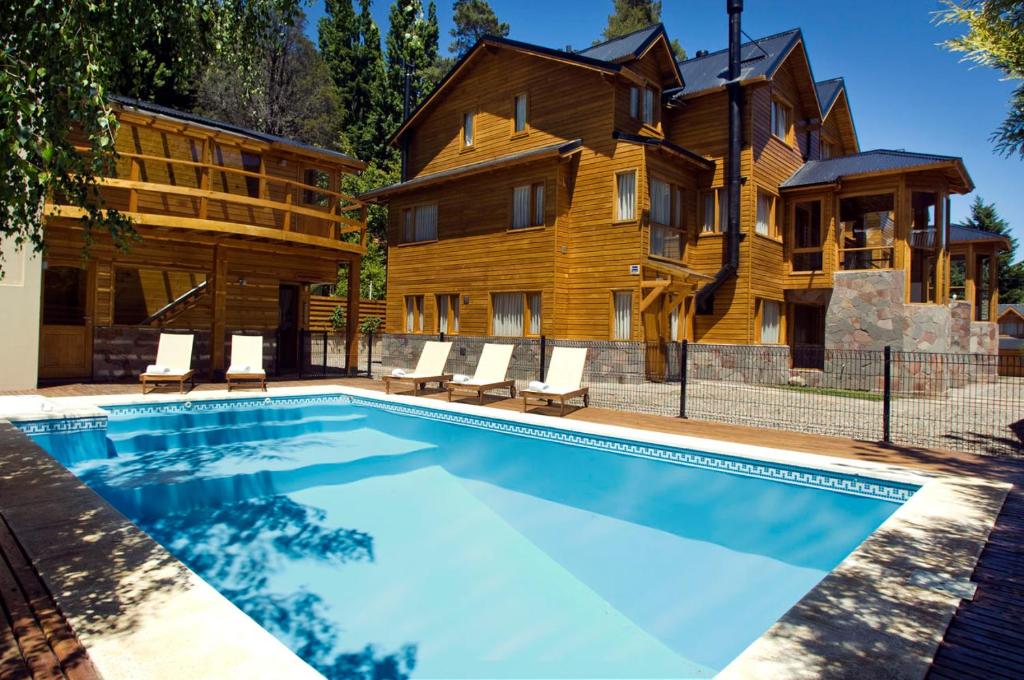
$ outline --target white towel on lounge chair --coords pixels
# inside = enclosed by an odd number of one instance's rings
[[[543,392],[548,390],[550,386],[547,383],[533,380],[528,383],[528,390],[532,391]]]
[[[452,379],[452,382],[457,383],[463,384],[467,384],[471,381],[469,376],[464,374],[455,374]]]
[[[153,364],[146,367],[145,373],[151,375],[170,374],[172,371],[170,367],[164,366],[157,364]]]
[[[398,368],[394,368],[391,374],[394,377],[403,377],[407,375],[407,373],[404,369]]]
[[[555,347],[553,351],[551,357],[545,383],[541,383],[543,388],[536,391],[557,395],[576,391],[581,387],[587,352],[586,348]],[[534,389],[531,382],[530,389]]]
[[[396,368],[392,372],[392,377],[401,378],[432,378],[443,375],[445,365],[452,346],[452,342],[426,341],[415,369],[411,372]]]

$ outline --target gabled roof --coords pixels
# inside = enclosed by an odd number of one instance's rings
[[[961,158],[956,157],[878,149],[826,160],[816,160],[808,161],[781,185],[781,189],[791,189],[819,185],[833,184],[843,179],[859,176],[905,170],[921,170],[931,168],[949,168],[958,174],[965,192],[972,190],[974,185],[964,166]]]
[[[1007,249],[1010,245],[1009,238],[1003,235],[963,225],[955,224],[950,224],[950,243],[979,242],[1000,242],[1004,244]]]
[[[758,79],[770,79],[775,73],[795,46],[802,40],[802,33],[799,27],[779,33],[741,44],[741,68],[740,81],[745,82]],[[723,88],[726,84],[728,73],[728,48],[678,62],[685,86],[665,93],[680,97],[685,97],[711,90]]]
[[[441,182],[453,180],[480,173],[523,164],[542,159],[567,156],[578,151],[582,146],[582,139],[576,139],[566,142],[561,142],[471,164],[416,177],[410,180],[393,184],[368,191],[359,196],[360,200],[371,201],[407,191],[434,185]]]
[[[569,52],[490,35],[486,35],[481,37],[469,51],[461,57],[435,87],[417,106],[388,141],[388,145],[395,143],[424,110],[429,107],[464,68],[468,63],[474,59],[488,46],[511,49],[561,62],[597,70],[605,73],[618,74],[622,69],[621,65],[611,62],[597,59],[575,52]]]
[[[622,141],[657,148],[684,159],[704,170],[714,170],[715,162],[681,146],[660,138],[629,133],[614,131],[612,137]]]
[[[109,99],[124,109],[134,109],[149,114],[203,127],[216,129],[265,142],[273,146],[284,147],[297,152],[324,156],[351,166],[358,171],[366,167],[365,162],[340,152],[310,145],[299,141],[245,128],[221,121],[182,111],[153,103],[113,94]]]
[[[841,92],[845,90],[845,80],[841,77],[831,79],[817,82],[815,84],[820,106],[823,116],[826,116],[838,98]]]
[[[1016,303],[1002,303],[998,305],[997,319],[1001,317],[1008,312],[1017,314],[1020,318],[1024,319],[1024,304]]]
[[[656,39],[660,35],[665,35],[665,29],[661,23],[656,23],[628,34],[602,42],[585,49],[577,51],[576,54],[604,61],[615,62],[639,58]]]

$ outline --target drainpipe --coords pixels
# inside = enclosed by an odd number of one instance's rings
[[[708,314],[713,312],[714,294],[727,280],[736,274],[739,265],[740,219],[740,190],[741,182],[740,165],[743,94],[740,82],[741,54],[741,15],[743,8],[743,0],[726,0],[729,23],[728,111],[728,154],[726,163],[729,213],[725,234],[726,256],[724,264],[711,281],[699,290],[696,295],[697,313]]]

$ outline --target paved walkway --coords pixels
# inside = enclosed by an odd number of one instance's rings
[[[643,429],[887,463],[929,471],[1002,480],[1014,484],[973,575],[979,589],[971,601],[963,601],[947,631],[929,675],[933,678],[1020,678],[1024,660],[1024,635],[1019,628],[1024,616],[1024,461],[1005,457],[975,456],[952,451],[893,445],[810,434],[634,413],[594,407],[571,411],[566,418]],[[0,666],[0,677],[27,677],[64,677],[60,675],[33,675],[30,668],[41,668],[43,673],[60,671],[70,678],[89,678],[90,667],[83,651],[61,656],[50,641],[48,653],[42,646],[42,665],[31,665],[23,651],[21,668],[12,654],[9,666]],[[27,392],[49,396],[89,395],[139,392],[138,384],[112,385],[83,384],[44,388]],[[37,593],[35,598],[21,585],[21,595],[5,586],[2,592],[6,612],[20,601],[42,602],[42,613],[55,610],[47,593]],[[362,388],[383,390],[382,383],[365,379],[280,382],[276,385],[345,384]],[[486,399],[489,406],[505,409],[521,409],[522,401],[496,397]],[[5,544],[0,533],[0,543],[9,565],[17,562],[18,551],[11,535]],[[197,385],[196,391],[223,389],[223,383]],[[68,659],[80,659],[82,665],[65,669],[59,664]],[[45,634],[46,640],[67,641],[67,633]],[[44,617],[37,614],[21,620],[38,622],[37,629],[42,630]],[[535,412],[553,414],[558,410],[541,405],[530,409]],[[444,399],[442,392],[427,393],[426,398]],[[3,632],[0,628],[0,649],[6,649]],[[32,583],[24,563],[20,572]],[[38,630],[32,639],[41,645]]]

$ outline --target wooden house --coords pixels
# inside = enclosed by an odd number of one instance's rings
[[[411,114],[393,138],[405,157],[403,180],[360,197],[390,205],[387,321],[390,332],[552,337],[589,340],[647,341],[652,348],[673,340],[811,348],[879,347],[893,342],[887,319],[846,303],[852,290],[884,288],[909,326],[905,347],[946,350],[960,340],[931,340],[930,332],[917,333],[918,316],[967,315],[951,308],[949,195],[970,192],[974,186],[960,158],[901,151],[861,151],[844,80],[815,80],[802,32],[797,28],[740,45],[739,262],[728,270],[728,54],[725,50],[676,61],[663,26],[658,25],[579,51],[563,51],[490,36],[480,40]],[[976,291],[981,269],[969,266],[965,271]]]
[[[153,361],[159,331],[189,329],[197,334],[195,367],[213,375],[224,369],[233,333],[262,334],[265,339],[265,362],[284,372],[297,368],[302,331],[309,326],[309,284],[335,282],[343,266],[350,279],[349,327],[357,322],[360,258],[365,252],[365,216],[362,203],[339,192],[341,176],[361,170],[365,164],[345,155],[142,102],[117,97],[113,103],[119,123],[116,136],[117,163],[113,176],[98,178],[104,208],[118,210],[132,219],[139,238],[124,252],[113,247],[109,234],[96,234],[83,259],[82,209],[53,199],[45,208],[37,377],[42,380],[101,379],[131,376]]]

